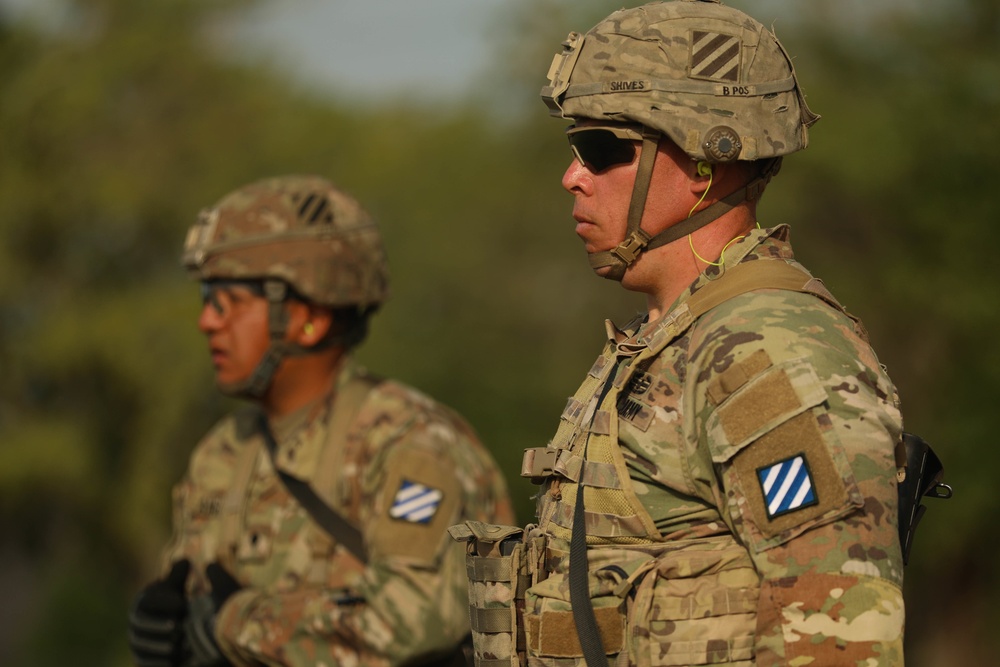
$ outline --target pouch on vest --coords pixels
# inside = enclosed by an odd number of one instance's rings
[[[488,524],[476,521],[468,521],[448,529],[453,539],[467,543],[466,565],[469,582],[470,616],[474,651],[474,662],[477,667],[522,667],[526,665],[525,646],[522,617],[525,591],[531,584],[531,572],[539,569],[528,566],[533,554],[544,553],[539,545],[524,544],[525,528]]]
[[[574,665],[581,667],[586,665],[583,648],[577,632],[573,609],[569,599],[568,577],[561,575],[551,575],[540,587],[533,587],[527,592],[524,616],[526,641],[530,664],[534,666],[559,667]],[[607,586],[591,592],[591,601],[598,633],[601,639],[601,644],[612,665],[616,664],[616,657],[626,649],[626,620],[622,599],[614,594],[614,587],[617,582],[608,577],[605,582]]]
[[[646,565],[647,572],[631,575],[636,581],[632,594],[634,598],[629,615],[630,661],[636,667],[668,667],[692,665],[751,665],[753,660],[759,589],[759,577],[745,548],[728,535],[700,540],[678,541]]]

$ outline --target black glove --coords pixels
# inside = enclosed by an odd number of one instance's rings
[[[220,651],[214,636],[216,616],[223,603],[242,586],[218,562],[214,562],[206,567],[206,575],[211,586],[210,595],[199,596],[191,601],[188,615],[183,625],[185,639],[183,667],[229,667],[231,664]]]
[[[209,581],[211,588],[211,598],[215,606],[216,610],[220,609],[226,600],[236,592],[242,588],[241,584],[221,565],[217,562],[213,562],[206,567],[206,575]]]
[[[135,599],[129,614],[129,644],[135,663],[139,667],[179,667],[183,658],[184,636],[182,622],[187,613],[187,603],[184,590],[186,580],[190,570],[190,563],[186,558],[175,562],[167,576],[150,584],[139,593]]]

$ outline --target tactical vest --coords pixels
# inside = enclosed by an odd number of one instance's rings
[[[645,345],[608,345],[564,410],[557,432],[547,447],[525,450],[521,474],[545,486],[538,499],[538,525],[519,528],[467,524],[452,531],[453,536],[467,543],[476,664],[485,667],[548,665],[555,667],[586,664],[579,636],[599,634],[604,654],[620,665],[752,664],[759,579],[747,551],[727,531],[708,537],[664,541],[653,519],[638,498],[619,443],[619,401],[634,375],[693,325],[705,313],[729,299],[757,289],[783,289],[811,294],[844,311],[818,279],[783,261],[757,260],[728,267],[723,275],[699,289],[648,332]],[[574,517],[585,529],[586,589],[593,615],[589,633],[580,631],[581,610],[571,603],[570,553],[574,536]],[[857,334],[867,337],[853,317]],[[581,505],[576,496],[586,487]]]

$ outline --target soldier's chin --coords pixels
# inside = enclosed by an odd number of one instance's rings
[[[227,382],[217,378],[215,384],[220,393],[231,398],[238,398],[249,399],[254,397],[249,390],[249,383],[245,381]]]
[[[602,266],[600,267],[593,267],[592,269],[595,275],[602,278],[610,279],[609,274],[611,271],[611,266]]]
[[[621,282],[620,278],[615,277],[612,275],[612,266],[593,267],[593,271],[595,275],[604,279],[619,282]]]

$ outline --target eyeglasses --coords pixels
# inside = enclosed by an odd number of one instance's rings
[[[252,297],[264,297],[264,289],[262,281],[248,280],[224,280],[215,279],[200,282],[202,304],[210,304],[220,316],[225,316],[233,311],[234,307]]]
[[[594,174],[616,165],[632,163],[636,155],[636,146],[634,142],[642,141],[643,137],[640,126],[612,125],[593,125],[577,126],[569,126],[566,132],[572,152],[578,161]]]

